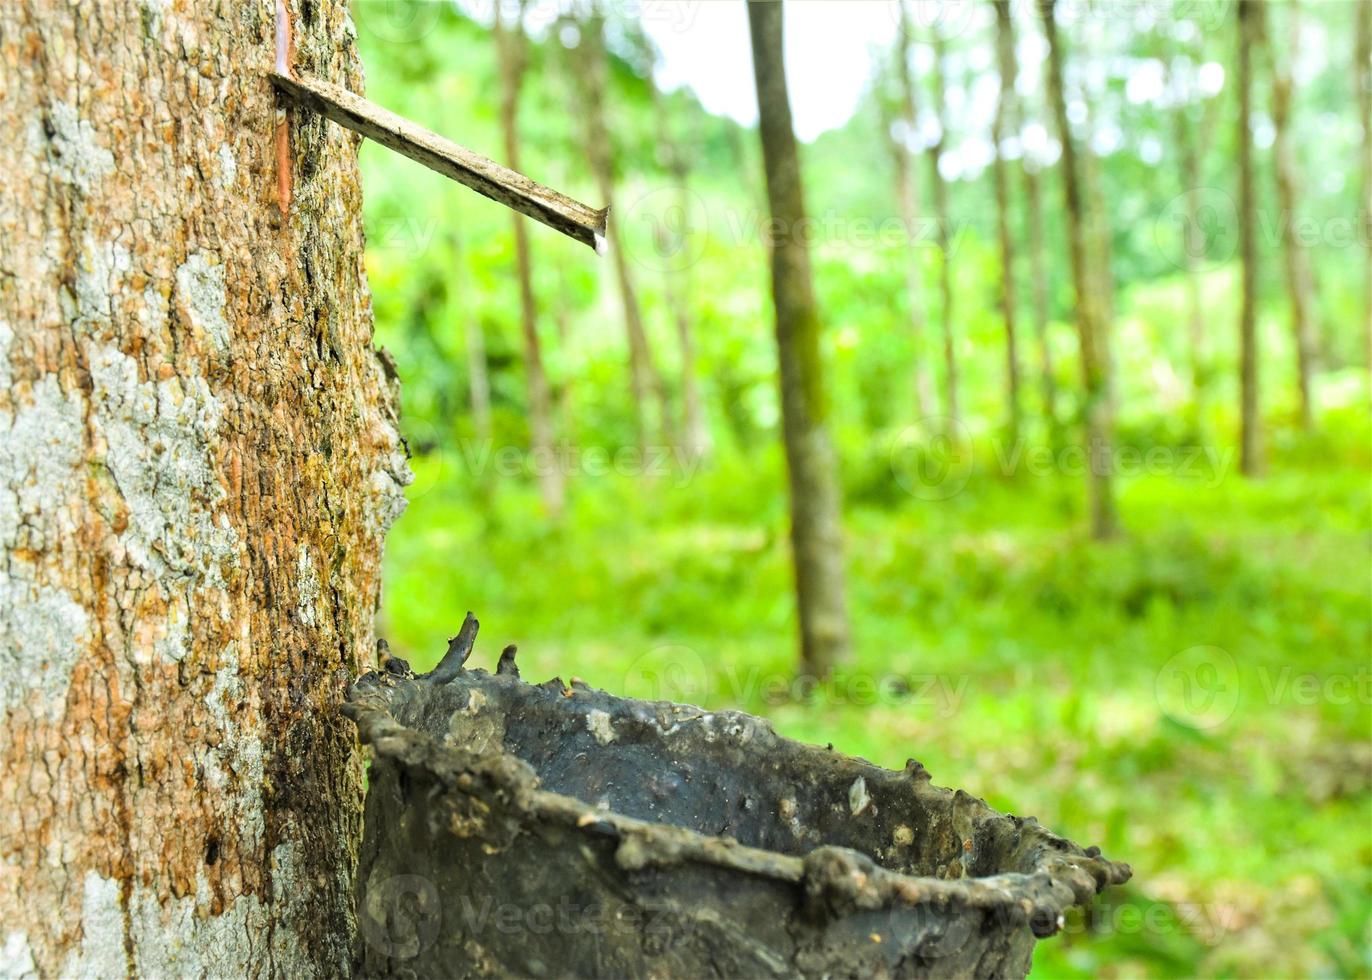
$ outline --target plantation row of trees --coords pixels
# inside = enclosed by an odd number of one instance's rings
[[[758,339],[761,318],[775,318],[780,395],[766,397],[787,450],[803,668],[819,676],[846,653],[839,464],[833,417],[836,322],[857,323],[890,405],[866,408],[893,426],[921,421],[935,451],[951,451],[976,428],[1012,444],[1031,435],[1086,451],[1088,527],[1097,539],[1120,532],[1114,462],[1120,413],[1137,405],[1194,419],[1193,431],[1233,431],[1245,474],[1263,472],[1264,390],[1292,408],[1296,427],[1317,425],[1315,372],[1363,359],[1372,340],[1366,264],[1305,227],[1344,214],[1358,252],[1367,255],[1367,4],[1247,3],[1067,4],[989,0],[984,4],[894,3],[890,43],[874,53],[871,87],[852,123],[796,150],[780,53],[785,4],[749,4],[762,147],[732,122],[705,115],[687,91],[661,92],[653,80],[660,60],[643,24],[595,3],[569,4],[550,19],[499,4],[492,26],[506,162],[544,179],[563,177],[612,209],[606,293],[554,243],[531,242],[522,218],[514,218],[514,279],[486,276],[481,286],[518,297],[519,363],[488,357],[488,332],[500,333],[503,318],[463,309],[466,378],[455,375],[432,419],[457,416],[451,394],[466,387],[472,433],[491,439],[491,371],[521,378],[529,450],[549,455],[558,441],[615,441],[623,417],[639,450],[670,444],[699,459],[721,442],[710,417],[736,421],[769,373]],[[858,257],[843,235],[805,235],[817,185],[838,214],[899,220],[905,238]],[[1143,319],[1151,336],[1145,369],[1174,379],[1169,398],[1138,397],[1140,355],[1120,363],[1120,325]],[[724,300],[760,288],[761,272],[717,271],[742,249],[771,259],[772,310],[723,311]],[[1341,179],[1307,180],[1309,135],[1338,131]],[[1174,282],[1182,294],[1173,312],[1141,317],[1130,294],[1145,282]],[[555,466],[532,467],[548,515],[563,511],[565,475]],[[1311,64],[1310,50],[1341,43],[1352,74]],[[850,276],[873,294],[867,305],[851,304],[832,284]],[[628,388],[605,385],[615,348],[625,353]],[[1286,337],[1276,349],[1259,332],[1260,305]],[[428,24],[428,40],[460,25]],[[1287,381],[1261,383],[1265,366]],[[465,208],[461,226],[481,221]],[[619,320],[619,341],[603,326]]]

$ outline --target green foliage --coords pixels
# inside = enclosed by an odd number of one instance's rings
[[[382,628],[396,653],[430,667],[468,608],[484,622],[476,662],[489,668],[503,643],[518,641],[525,676],[576,675],[613,691],[743,708],[771,717],[781,731],[896,767],[914,755],[944,784],[959,786],[1134,864],[1136,880],[1040,946],[1036,976],[1367,975],[1372,898],[1369,569],[1372,432],[1360,346],[1361,251],[1324,233],[1313,245],[1321,339],[1317,432],[1298,432],[1279,239],[1262,238],[1261,352],[1272,471],[1261,483],[1237,477],[1237,269],[1227,256],[1206,256],[1201,279],[1206,334],[1198,365],[1186,337],[1186,286],[1168,205],[1180,191],[1171,109],[1127,98],[1127,70],[1146,57],[1229,63],[1233,39],[1224,4],[1190,3],[1176,20],[1126,22],[1107,39],[1074,20],[1068,37],[1107,63],[1092,119],[1121,131],[1120,146],[1099,161],[1118,288],[1114,329],[1122,539],[1095,545],[1084,540],[1084,481],[1073,469],[1079,375],[1056,170],[1042,173],[1059,428],[1042,418],[1026,264],[1020,278],[1024,443],[1004,443],[1003,346],[993,200],[986,174],[952,181],[957,345],[965,429],[950,441],[917,415],[912,369],[917,359],[943,390],[937,290],[926,295],[927,335],[913,336],[905,264],[916,260],[932,285],[940,259],[931,239],[910,247],[880,234],[897,209],[876,105],[803,149],[833,425],[841,461],[855,655],[825,687],[806,693],[792,688],[795,631],[757,135],[705,113],[685,90],[650,99],[642,39],[626,23],[610,23],[609,124],[619,157],[616,209],[657,361],[679,406],[680,360],[654,231],[676,197],[655,145],[663,117],[690,161],[691,255],[683,274],[714,455],[700,464],[667,447],[663,459],[636,458],[623,333],[610,264],[538,227],[531,234],[540,322],[569,481],[568,513],[556,524],[541,513],[529,458],[509,212],[375,146],[363,147],[369,275],[380,343],[393,352],[403,383],[403,428],[415,453],[409,510],[389,536]],[[497,159],[494,49],[485,30],[446,5],[361,2],[356,15],[372,98]],[[1358,181],[1329,161],[1353,156],[1344,4],[1304,5],[1308,33],[1334,52],[1302,85],[1296,123],[1309,215],[1321,229],[1357,210]],[[595,204],[567,56],[556,30],[536,30],[521,109],[524,170],[531,176]],[[492,443],[477,443],[468,410],[466,327],[476,321],[484,332],[494,411]],[[1192,105],[1192,124],[1213,129],[1203,181],[1222,191],[1234,184],[1232,107],[1224,90],[1212,115]],[[976,83],[974,49],[990,40],[973,31],[955,44],[955,85]],[[1200,28],[1182,42],[1162,28],[1190,17]]]

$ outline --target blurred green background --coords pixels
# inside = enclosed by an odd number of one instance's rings
[[[1088,13],[1068,26],[1073,55],[1104,73],[1091,112],[1122,134],[1097,160],[1113,255],[1121,539],[1097,544],[1085,536],[1084,483],[1073,457],[1079,377],[1057,168],[1042,173],[1057,425],[1042,415],[1026,272],[1020,272],[1025,423],[1018,445],[1002,433],[1004,366],[994,199],[989,169],[950,181],[965,445],[938,440],[915,406],[905,269],[912,252],[871,233],[898,212],[876,96],[863,98],[850,122],[801,147],[810,213],[821,221],[813,255],[842,484],[855,657],[818,691],[794,688],[796,646],[767,256],[757,225],[766,215],[756,131],[704,112],[688,89],[654,95],[639,5],[609,8],[607,123],[618,159],[615,200],[649,336],[674,405],[681,404],[680,365],[667,289],[684,283],[712,452],[698,461],[667,443],[646,462],[637,458],[622,321],[610,262],[540,226],[530,226],[535,292],[569,499],[559,520],[545,514],[532,473],[510,212],[370,143],[363,148],[369,274],[379,342],[395,357],[415,480],[388,543],[382,629],[395,652],[427,670],[470,608],[483,622],[475,662],[490,668],[501,645],[517,641],[525,677],[577,676],[614,692],[742,708],[771,718],[780,732],[896,767],[915,756],[945,785],[962,788],[1133,865],[1136,878],[1037,948],[1034,976],[1365,976],[1372,973],[1372,495],[1372,428],[1362,336],[1364,243],[1330,230],[1361,215],[1350,3],[1304,4],[1305,38],[1320,54],[1301,76],[1293,123],[1312,240],[1318,338],[1315,429],[1300,429],[1280,235],[1262,237],[1259,324],[1269,475],[1242,479],[1236,457],[1238,266],[1227,254],[1202,264],[1206,371],[1193,383],[1173,204],[1185,187],[1172,148],[1175,109],[1127,97],[1136,64],[1181,34],[1191,60],[1231,66],[1235,40],[1227,3],[1189,3],[1092,31]],[[488,8],[359,0],[354,9],[370,98],[492,157],[501,158],[497,64]],[[584,147],[566,31],[534,15],[519,117],[524,173],[598,206]],[[689,263],[663,255],[652,233],[675,184],[657,147],[662,120],[691,160]],[[1216,96],[1205,186],[1234,191],[1234,99],[1227,83]],[[971,91],[994,67],[990,27],[972,27],[952,39],[950,88]],[[482,331],[491,391],[492,437],[478,440],[469,408],[468,335]],[[1278,215],[1268,148],[1256,156],[1264,215]],[[935,289],[923,355],[938,387]],[[930,285],[937,276],[938,250],[916,247]],[[1196,31],[1166,31],[1185,14]]]

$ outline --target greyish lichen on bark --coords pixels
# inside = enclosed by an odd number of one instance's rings
[[[292,208],[281,214],[274,147],[274,2],[69,4],[43,0],[0,4],[0,92],[16,136],[0,143],[0,727],[0,956],[8,967],[41,975],[335,975],[347,969],[354,927],[351,893],[362,784],[352,731],[335,718],[340,682],[371,660],[382,535],[401,510],[408,473],[390,394],[372,348],[354,136],[290,111]],[[362,86],[345,2],[290,3],[299,66],[359,91]]]

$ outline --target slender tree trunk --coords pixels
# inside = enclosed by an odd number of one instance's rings
[[[893,154],[898,206],[910,243],[908,259],[906,263],[907,288],[914,352],[912,379],[918,416],[924,417],[930,413],[934,404],[925,363],[928,321],[926,311],[922,259],[919,243],[920,201],[919,186],[909,147],[909,140],[917,128],[917,106],[915,87],[910,68],[910,50],[912,30],[904,0],[898,0],[900,21],[894,59],[900,90],[900,109],[897,119],[898,129],[888,126],[887,137]]]
[[[1363,239],[1366,246],[1365,256],[1364,281],[1366,291],[1365,312],[1366,353],[1368,369],[1372,372],[1372,0],[1358,0],[1356,13],[1355,78],[1358,91],[1359,112],[1363,134],[1362,152],[1363,188]]]
[[[607,237],[625,319],[630,359],[631,388],[635,406],[639,449],[644,450],[655,435],[667,443],[671,414],[666,389],[653,357],[650,343],[644,327],[631,269],[623,245],[620,223],[612,219],[608,222]],[[611,138],[605,123],[605,100],[607,61],[603,38],[603,15],[594,7],[578,22],[580,41],[577,49],[578,69],[576,73],[581,85],[587,154],[604,205],[610,207],[613,216],[614,156]],[[657,414],[656,424],[651,419],[655,410]]]
[[[1062,147],[1061,167],[1068,228],[1068,243],[1077,302],[1077,323],[1084,384],[1084,420],[1092,536],[1098,539],[1110,538],[1117,530],[1118,522],[1112,486],[1112,416],[1109,392],[1109,356],[1103,345],[1105,341],[1099,279],[1089,255],[1090,226],[1085,213],[1075,140],[1072,135],[1063,84],[1064,51],[1058,35],[1053,0],[1040,0],[1040,11],[1049,48],[1048,87]]]
[[[526,387],[528,400],[532,461],[544,508],[554,518],[561,515],[564,504],[563,474],[556,463],[553,448],[555,438],[550,394],[541,352],[526,217],[512,212],[520,301]],[[520,170],[519,153],[518,105],[526,55],[520,3],[520,15],[512,26],[503,23],[500,4],[495,5],[495,30],[501,82],[500,112],[507,166],[516,171]]]
[[[682,405],[681,437],[683,450],[693,461],[705,457],[711,450],[709,432],[704,417],[695,363],[695,348],[690,315],[690,269],[688,263],[680,265],[669,261],[663,268],[665,297],[674,323],[681,365]],[[684,255],[689,246],[690,216],[689,167],[687,150],[672,136],[669,116],[662,105],[657,88],[650,75],[651,108],[657,118],[658,155],[673,179],[677,195],[675,216],[654,226],[660,256]]]
[[[274,64],[273,6],[114,3],[91,7],[39,0],[0,4],[0,87],[11,129],[0,145],[0,686],[5,721],[0,728],[0,973],[15,976],[342,976],[351,973],[353,883],[363,782],[354,731],[337,713],[342,682],[373,661],[383,534],[402,509],[408,474],[384,367],[372,346],[355,138],[296,110],[279,112],[266,76]],[[295,17],[296,68],[358,90],[362,81],[342,2],[319,0]]]
[[[1019,376],[1016,342],[1016,294],[1014,273],[1015,257],[1010,215],[1009,165],[1003,155],[1004,144],[1014,123],[1014,91],[1017,73],[1014,44],[1014,30],[1009,0],[995,0],[997,24],[997,47],[1000,82],[1000,92],[993,124],[993,140],[996,150],[994,158],[994,179],[998,213],[998,227],[1002,268],[1000,297],[1005,328],[1006,354],[1007,437],[1012,444],[1018,440],[1020,423]]]
[[[1259,398],[1259,374],[1256,331],[1257,250],[1255,220],[1257,207],[1252,156],[1251,122],[1253,114],[1253,83],[1252,60],[1254,48],[1261,43],[1263,33],[1262,22],[1265,12],[1261,3],[1236,3],[1238,22],[1238,52],[1237,85],[1239,101],[1238,125],[1239,219],[1239,243],[1242,266],[1240,320],[1239,324],[1240,368],[1240,464],[1241,472],[1249,476],[1260,475],[1264,467],[1261,442]]]
[[[689,266],[678,270],[670,267],[664,272],[667,303],[672,312],[679,348],[682,378],[682,434],[683,448],[691,459],[701,459],[711,452],[709,432],[705,422],[695,363],[695,348],[689,308]],[[673,168],[678,190],[682,240],[670,246],[673,250],[687,248],[684,238],[688,228],[690,197],[687,187],[687,171],[684,165]]]
[[[778,229],[771,248],[772,289],[775,311],[784,438],[790,485],[791,532],[798,603],[802,672],[813,677],[825,677],[833,665],[847,656],[849,643],[841,521],[840,490],[829,432],[819,339],[819,314],[813,294],[809,254],[803,234],[805,215],[798,149],[793,130],[782,55],[783,4],[769,0],[750,0],[748,8],[766,184],[773,226]]]
[[[475,311],[466,311],[461,316],[465,342],[468,372],[469,404],[475,434],[478,441],[484,444],[489,442],[492,436],[491,425],[489,377],[483,324]],[[456,271],[453,276],[460,277],[463,264],[460,240],[454,255]]]
[[[1045,257],[1040,176],[1034,165],[1026,162],[1023,174],[1028,211],[1030,267],[1033,286],[1032,292],[1036,337],[1039,350],[1041,395],[1044,413],[1052,437],[1055,442],[1059,426],[1056,400],[1057,394],[1053,359],[1048,333],[1049,314],[1048,293],[1048,271]]]
[[[1201,288],[1200,260],[1204,247],[1204,235],[1200,225],[1197,192],[1200,186],[1200,157],[1195,138],[1185,103],[1177,107],[1174,116],[1174,133],[1179,155],[1186,210],[1185,217],[1184,269],[1187,315],[1187,341],[1190,359],[1192,397],[1198,418],[1202,418],[1209,372],[1207,362],[1204,321],[1204,306]]]
[[[940,284],[945,376],[945,410],[951,425],[959,418],[958,385],[954,330],[954,296],[951,236],[946,184],[941,173],[940,164],[947,141],[944,86],[945,88],[946,44],[941,34],[935,33],[934,107],[939,126],[939,138],[929,149],[927,155],[931,177],[941,259],[940,268]]]
[[[1313,309],[1313,286],[1308,254],[1287,223],[1283,248],[1291,310],[1291,323],[1295,348],[1301,426],[1308,431],[1313,425],[1311,386],[1314,353],[1312,313]],[[1281,58],[1268,32],[1263,31],[1272,75],[1272,114],[1275,132],[1274,150],[1276,181],[1279,205],[1290,222],[1297,219],[1299,175],[1290,135],[1290,121],[1293,87],[1289,61]],[[1291,52],[1299,50],[1299,4],[1288,4],[1288,42]]]

